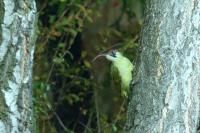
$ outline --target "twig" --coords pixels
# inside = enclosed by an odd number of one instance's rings
[[[97,123],[98,133],[101,133],[101,127],[100,120],[99,111],[98,102],[97,95],[97,91],[98,90],[94,89],[95,93],[94,91],[94,98],[96,111]]]
[[[84,133],[87,133],[88,128],[90,132],[92,132],[90,128],[89,127],[90,123],[91,125],[91,121],[93,113],[92,111],[89,116],[88,122],[87,123],[85,127],[86,127],[84,131]]]
[[[77,123],[81,124],[84,128],[85,127],[86,130],[87,128],[87,132],[88,131],[91,133],[92,133],[91,129],[88,127],[86,127],[88,126],[80,122]],[[84,132],[85,133],[86,133],[86,131],[85,129]]]
[[[57,119],[62,128],[66,131],[68,131],[67,127],[66,127],[56,112],[55,111],[53,112]]]
[[[113,123],[115,126],[116,122],[117,124],[118,118],[120,115],[123,109],[121,108],[123,107],[126,100],[124,98],[122,105],[121,104],[120,109],[116,117],[116,118]]]

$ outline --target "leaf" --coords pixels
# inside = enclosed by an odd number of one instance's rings
[[[117,128],[113,123],[112,128],[114,132],[117,132],[118,129]]]
[[[65,26],[70,26],[71,25],[69,20],[67,19],[61,19],[61,20],[58,24],[57,22],[56,28],[61,27],[61,28]]]
[[[64,59],[60,57],[54,57],[53,62],[57,64],[62,64],[60,63],[64,62]]]
[[[56,16],[54,15],[50,15],[49,23],[52,24],[55,22]]]
[[[72,60],[74,59],[73,54],[71,52],[67,50],[65,53],[66,54],[68,54]]]
[[[81,57],[84,58],[86,57],[87,53],[86,51],[82,51],[81,53]]]
[[[83,60],[84,64],[87,68],[91,68],[91,65],[89,61],[85,60],[84,61]]]
[[[48,102],[46,103],[48,108],[51,109],[52,109],[52,107],[50,103]]]

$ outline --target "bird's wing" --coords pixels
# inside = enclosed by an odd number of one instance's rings
[[[117,68],[112,64],[111,67],[111,76],[114,82],[120,83],[120,78],[119,73]]]
[[[122,83],[120,75],[118,70],[117,67],[115,67],[112,63],[111,68],[111,74],[113,81],[115,85],[115,88],[119,90],[121,94],[121,96],[126,97],[127,97],[128,93],[127,95],[128,91],[129,87],[128,89],[126,85],[125,87],[123,83]]]

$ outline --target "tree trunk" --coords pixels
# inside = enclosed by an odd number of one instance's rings
[[[33,129],[32,103],[31,85],[32,77],[32,69],[33,61],[34,45],[36,38],[35,29],[36,31],[36,22],[37,18],[36,11],[36,5],[34,0],[0,0],[0,18],[1,23],[0,32],[0,78],[0,133],[27,133],[34,132]]]
[[[145,19],[143,28],[141,34],[141,46],[140,61],[138,73],[139,77],[139,83],[132,88],[133,90],[132,99],[129,105],[127,122],[125,128],[126,132],[133,133],[196,133],[199,119],[199,94],[198,94],[200,87],[200,16],[200,1],[196,0],[147,0],[146,2]]]

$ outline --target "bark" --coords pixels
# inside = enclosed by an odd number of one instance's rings
[[[34,51],[34,44],[36,39],[36,35],[35,33],[37,16],[36,13],[36,5],[34,0],[0,0],[0,20],[1,24],[0,29],[0,87],[0,133],[27,133],[34,132],[33,129],[32,102],[31,86],[32,76],[33,55]]]
[[[146,0],[145,20],[141,34],[141,46],[140,61],[138,73],[140,82],[133,87],[132,99],[129,105],[127,121],[125,131],[131,133],[196,133],[199,119],[199,94],[198,94],[200,87],[200,16],[200,1],[196,0]]]

